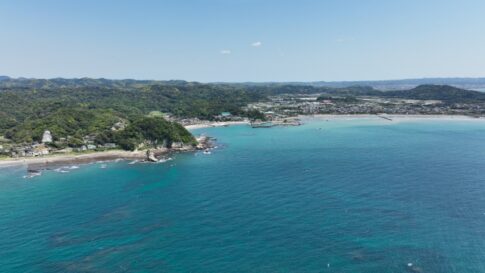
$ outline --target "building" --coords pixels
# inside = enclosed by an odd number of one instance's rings
[[[215,119],[221,121],[228,121],[232,120],[233,116],[230,112],[221,112],[219,115],[215,116]]]
[[[49,153],[49,149],[43,144],[37,144],[39,145],[34,145],[31,150],[32,156],[39,156],[48,155]]]
[[[87,147],[88,150],[94,150],[98,147],[97,146],[92,144],[88,144]]]
[[[102,146],[105,148],[115,148],[118,146],[114,143],[106,143]]]
[[[228,118],[232,117],[232,114],[229,112],[222,112],[221,115],[222,118]]]

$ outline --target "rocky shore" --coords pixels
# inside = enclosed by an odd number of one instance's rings
[[[212,139],[210,137],[202,136],[197,139],[198,144],[195,146],[188,146],[190,145],[170,148],[162,148],[134,151],[114,150],[98,152],[93,152],[78,154],[51,155],[35,157],[7,158],[0,160],[0,168],[23,165],[27,166],[30,171],[55,168],[60,166],[80,164],[84,164],[101,161],[122,160],[135,160],[151,162],[158,162],[164,157],[172,153],[187,152],[210,149],[213,145]]]

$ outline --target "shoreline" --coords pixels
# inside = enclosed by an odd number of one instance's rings
[[[184,127],[188,130],[191,130],[204,128],[219,127],[223,127],[235,125],[247,125],[251,123],[248,121],[228,121],[226,122],[203,122],[196,124],[185,125]]]
[[[146,159],[146,151],[135,151],[111,150],[113,151],[93,152],[82,154],[72,154],[52,155],[40,157],[18,158],[10,158],[0,159],[0,168],[17,166],[21,165],[43,167],[59,165],[80,164],[84,164],[99,161],[104,161],[120,159]]]
[[[386,120],[390,122],[401,121],[422,121],[431,120],[454,121],[485,121],[485,117],[475,117],[463,115],[415,115],[381,114],[352,114],[348,115],[328,114],[319,114],[315,115],[299,115],[298,118],[309,120],[313,119],[322,120],[320,119],[337,120],[346,120],[369,119],[379,119]]]
[[[52,166],[79,164],[85,164],[98,161],[121,160],[142,160],[146,159],[146,151],[137,151],[109,150],[111,151],[93,152],[78,154],[52,154],[47,156],[37,157],[13,158],[4,158],[0,159],[0,169],[3,168],[23,165],[29,167],[33,166],[39,169],[46,168]],[[460,115],[390,115],[384,114],[380,115],[364,114],[347,115],[325,114],[318,114],[316,115],[299,115],[298,118],[304,121],[319,120],[346,120],[373,119],[385,121],[392,123],[406,121],[430,121],[434,120],[457,121],[485,121],[485,117],[475,117]],[[221,127],[237,125],[250,125],[249,121],[230,121],[226,122],[203,122],[199,124],[194,124],[183,126],[188,130],[192,130],[204,128]],[[160,154],[175,152],[167,150]]]

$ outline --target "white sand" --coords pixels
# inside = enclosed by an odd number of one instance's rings
[[[344,120],[367,119],[379,119],[386,120],[380,117],[390,118],[393,121],[415,121],[438,120],[461,121],[485,121],[485,118],[477,118],[468,116],[458,115],[397,115],[383,114],[375,115],[367,114],[345,115],[320,114],[318,115],[303,115],[298,117],[304,120],[318,119],[335,120]]]
[[[146,156],[146,151],[140,151],[136,152],[117,150],[112,150],[114,151],[96,152],[76,155],[68,154],[54,154],[46,156],[39,157],[23,158],[13,159],[15,158],[9,158],[0,160],[0,167],[5,167],[19,165],[42,164],[64,164],[85,163],[102,160],[125,159],[144,159]]]
[[[190,130],[203,128],[218,127],[236,125],[244,125],[249,124],[249,121],[229,121],[227,122],[205,122],[197,124],[188,125],[184,126],[187,130]]]

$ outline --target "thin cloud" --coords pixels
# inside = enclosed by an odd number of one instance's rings
[[[250,45],[253,47],[258,47],[262,46],[262,42],[258,41],[254,42]]]
[[[232,53],[231,50],[225,49],[223,50],[222,51],[221,49],[220,54],[224,55],[228,55]]]

